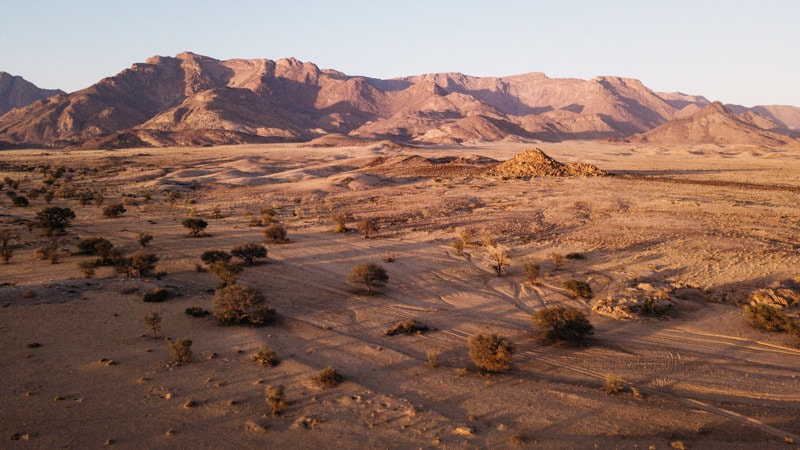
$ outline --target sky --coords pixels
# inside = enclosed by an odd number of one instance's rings
[[[800,105],[800,0],[663,0],[659,1],[625,0],[417,0],[395,1],[367,0],[265,0],[259,1],[149,0],[0,0],[0,70],[22,77],[42,88],[59,88],[69,92],[84,88],[155,55],[170,56],[189,51],[218,59],[292,57],[352,75],[388,78],[440,72],[459,72],[475,76],[505,76],[540,71],[552,78],[591,78],[608,75],[639,79],[656,92],[680,92],[745,106],[777,104]]]

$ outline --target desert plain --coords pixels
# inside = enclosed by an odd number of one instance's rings
[[[800,152],[753,146],[717,145],[682,146],[570,141],[534,145],[558,161],[591,163],[612,175],[601,177],[510,177],[486,175],[487,167],[514,157],[535,144],[508,143],[410,147],[380,142],[352,147],[291,144],[119,150],[11,150],[2,152],[0,176],[20,180],[20,191],[41,185],[45,176],[36,166],[64,167],[72,189],[102,192],[104,204],[123,203],[127,212],[111,219],[96,205],[80,206],[75,198],[31,199],[29,207],[13,207],[5,194],[0,202],[0,225],[20,236],[9,264],[0,264],[0,405],[0,447],[7,448],[550,448],[792,448],[800,443],[800,351],[794,335],[756,330],[745,321],[743,308],[754,289],[800,287]],[[242,270],[237,282],[262,292],[279,317],[267,326],[222,326],[209,317],[190,317],[184,309],[196,306],[211,310],[218,279],[198,268],[205,250],[229,250],[246,242],[264,243],[269,255]],[[147,250],[157,254],[159,277],[125,277],[104,266],[85,279],[76,264],[94,257],[79,254],[74,245],[82,239],[102,236],[127,253],[135,252],[137,232],[154,236]],[[530,315],[538,309],[555,305],[577,306],[587,313],[595,332],[586,346],[544,345],[532,331]],[[488,374],[469,361],[466,338],[479,331],[502,334],[515,344],[510,369]],[[60,239],[59,259],[54,265],[33,256],[47,239],[39,228],[24,226],[45,206],[69,207],[77,215]],[[600,302],[638,295],[656,295],[673,306],[663,317],[628,315],[596,307]],[[371,261],[387,269],[389,282],[370,293],[345,281],[353,265]],[[265,242],[263,229],[252,220],[269,207],[288,234],[286,243]],[[193,341],[191,361],[175,365],[164,340],[182,338]],[[508,250],[509,269],[500,277],[490,268],[488,240]],[[382,331],[410,317],[429,326],[425,333],[388,336]],[[286,408],[273,416],[263,394],[266,385],[284,385]],[[342,384],[328,389],[317,388],[311,378],[328,365],[343,376]],[[252,362],[253,355],[265,344],[275,351],[281,363],[269,368]],[[562,284],[571,278],[591,285],[590,299],[570,297]],[[181,222],[192,215],[209,223],[201,237],[191,237]],[[155,339],[141,318],[154,311],[164,317]],[[171,293],[164,303],[145,303],[142,296],[158,286]],[[333,232],[332,214],[352,214],[347,233]],[[356,220],[374,219],[379,228],[366,239],[355,228]],[[460,252],[452,243],[466,226],[476,235]],[[531,284],[522,268],[526,262],[541,266],[539,283]],[[621,380],[621,392],[610,396],[602,389],[609,375]],[[557,263],[552,254],[581,256]],[[797,319],[797,305],[786,312]]]

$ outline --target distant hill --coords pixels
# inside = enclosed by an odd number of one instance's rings
[[[39,100],[42,100],[58,94],[65,94],[60,90],[42,89],[20,77],[16,76],[0,71],[0,116],[13,109],[27,106]]]
[[[778,147],[799,144],[794,135],[790,130],[780,127],[775,121],[751,111],[746,111],[741,114],[737,114],[727,107],[718,102],[714,102],[704,107],[687,117],[678,117],[632,139],[633,141],[663,144],[686,144],[690,145],[711,144],[725,145],[732,144],[746,144]]]
[[[458,73],[429,74],[386,80],[348,75],[291,58],[282,59],[220,60],[187,52],[171,57],[155,56],[80,91],[40,100],[0,116],[0,147],[53,147],[116,148],[128,146],[212,145],[253,142],[310,141],[331,133],[359,140],[384,140],[416,144],[452,144],[493,141],[533,142],[538,140],[597,139],[623,139],[647,133],[677,117],[689,117],[710,103],[704,97],[675,93],[655,93],[637,80],[606,76],[589,80],[549,78],[540,72],[504,77],[473,77]],[[800,108],[776,106],[752,108],[763,120],[759,126],[791,130],[800,129]],[[739,133],[737,138],[748,139],[753,136]]]

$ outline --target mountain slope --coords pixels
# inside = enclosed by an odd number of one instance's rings
[[[13,109],[27,106],[39,100],[42,100],[58,94],[65,94],[60,90],[42,89],[20,77],[16,76],[0,71],[0,116]]]

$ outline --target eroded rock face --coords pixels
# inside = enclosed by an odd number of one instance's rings
[[[750,304],[766,304],[780,308],[785,308],[800,305],[800,291],[788,288],[765,288],[763,289],[758,289],[750,293],[748,300]]]
[[[512,159],[499,164],[491,169],[487,171],[487,175],[508,178],[521,178],[543,176],[559,177],[572,176],[604,176],[608,174],[592,164],[578,163],[565,164],[557,161],[537,148],[531,148],[517,155]]]

